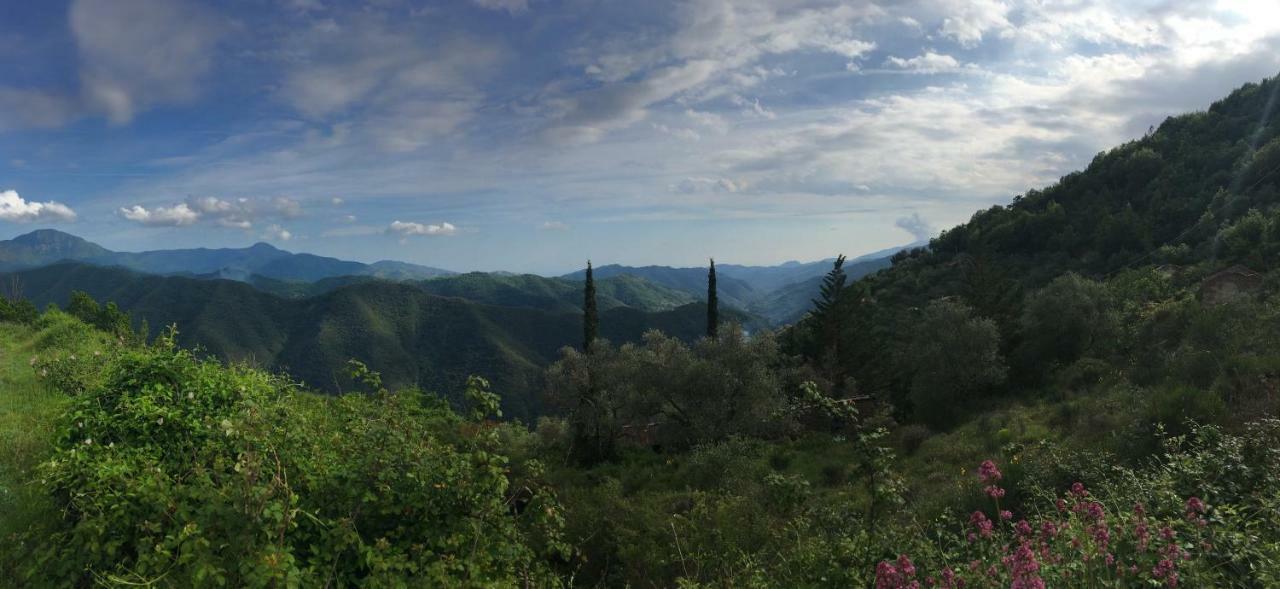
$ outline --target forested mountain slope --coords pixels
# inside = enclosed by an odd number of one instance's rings
[[[285,370],[319,390],[337,391],[349,387],[345,366],[348,359],[358,359],[381,371],[391,386],[417,385],[438,391],[458,391],[469,374],[481,375],[493,381],[511,415],[524,418],[536,413],[541,372],[562,347],[581,345],[581,314],[571,309],[557,310],[479,304],[458,298],[433,295],[412,284],[381,281],[356,282],[315,297],[290,300],[262,292],[242,282],[145,275],[121,269],[66,263],[14,273],[27,297],[40,306],[50,303],[65,305],[71,292],[79,289],[102,301],[113,301],[139,321],[147,320],[153,332],[176,322],[183,345],[198,346],[221,357]],[[697,302],[653,314],[621,306],[601,312],[601,336],[618,342],[637,340],[647,329],[658,329],[678,337],[695,338],[705,331],[705,305]]]
[[[860,389],[893,403],[904,417],[941,404],[957,412],[936,422],[955,422],[967,407],[982,406],[991,395],[1026,395],[1085,370],[1116,371],[1139,386],[1231,387],[1227,380],[1270,375],[1262,360],[1280,351],[1259,327],[1274,315],[1266,301],[1280,257],[1280,129],[1275,116],[1278,82],[1275,78],[1240,88],[1205,111],[1170,118],[1146,136],[1097,155],[1085,170],[1069,174],[1053,185],[1015,197],[1010,204],[977,212],[969,222],[943,232],[927,246],[894,256],[893,267],[852,286],[837,310],[811,319],[792,335],[809,357],[828,356],[833,376],[854,378]],[[1197,302],[1217,271],[1240,264],[1245,274],[1259,272],[1258,284],[1232,305],[1216,307]],[[1231,324],[1252,316],[1255,327],[1231,333]]]

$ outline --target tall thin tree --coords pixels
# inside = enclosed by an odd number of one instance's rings
[[[594,283],[592,264],[588,261],[585,275],[584,300],[583,310],[584,314],[584,340],[583,351],[590,353],[593,342],[597,339],[599,325],[596,298],[596,291]]]
[[[824,278],[820,289],[819,298],[811,300],[814,306],[811,318],[815,321],[820,348],[818,352],[819,364],[832,382],[839,384],[844,373],[839,364],[840,360],[839,344],[843,329],[843,318],[847,276],[842,268],[846,257],[840,254],[835,260],[832,268]]]
[[[708,275],[707,284],[707,329],[706,334],[708,338],[714,339],[717,337],[719,321],[718,312],[718,302],[716,273],[714,259],[711,259]]]

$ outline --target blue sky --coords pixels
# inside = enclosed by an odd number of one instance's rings
[[[697,265],[711,255],[727,263],[767,264],[860,253],[906,243],[967,219],[973,212],[1083,167],[1098,151],[1139,135],[1171,114],[1202,108],[1237,85],[1280,73],[1280,4],[1242,0],[1171,1],[923,0],[840,2],[821,0],[226,0],[0,1],[0,237],[53,226],[120,250],[247,245],[260,239],[288,249],[361,260],[398,259],[460,270],[569,271],[589,256],[598,263]]]

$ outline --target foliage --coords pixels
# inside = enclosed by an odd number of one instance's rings
[[[714,259],[711,259],[709,268],[707,282],[707,330],[706,334],[708,338],[716,338],[720,321],[718,309],[718,298],[716,282],[716,276]]]
[[[46,538],[33,540],[24,570],[30,581],[51,584],[157,584],[162,586],[265,585],[435,584],[481,586],[555,582],[546,559],[567,549],[559,539],[559,508],[552,491],[529,485],[518,514],[513,510],[509,464],[484,429],[409,391],[322,399],[298,392],[289,382],[261,371],[199,359],[176,346],[172,333],[150,347],[119,349],[106,363],[100,384],[77,392],[61,422],[56,449],[41,469],[42,485],[68,516]],[[493,412],[495,399],[482,381],[475,381],[476,417]]]
[[[591,264],[588,260],[583,291],[584,300],[583,307],[583,321],[584,337],[582,350],[589,354],[599,335],[599,320],[596,297],[596,292]]]
[[[911,385],[911,400],[918,416],[931,426],[945,427],[955,422],[957,407],[972,406],[1004,382],[1007,370],[999,349],[1000,335],[997,327],[991,320],[973,316],[972,310],[962,303],[942,300],[933,302],[922,311],[909,345],[904,351],[902,362],[913,377]]]

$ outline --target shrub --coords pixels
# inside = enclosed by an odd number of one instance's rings
[[[171,337],[152,347],[122,350],[107,363],[101,383],[78,392],[63,420],[54,456],[41,468],[41,480],[67,517],[53,535],[35,540],[26,574],[53,585],[130,584],[264,586],[436,585],[465,586],[555,583],[546,558],[562,552],[559,508],[553,492],[528,479],[521,482],[521,508],[514,509],[509,460],[496,451],[496,436],[413,394],[372,393],[325,399],[305,395],[279,377],[243,367],[225,367],[176,348]],[[537,464],[520,466],[536,478]]]
[[[927,439],[933,435],[931,431],[928,427],[921,424],[909,424],[899,429],[898,433],[904,453],[908,455],[913,455],[923,444]]]

